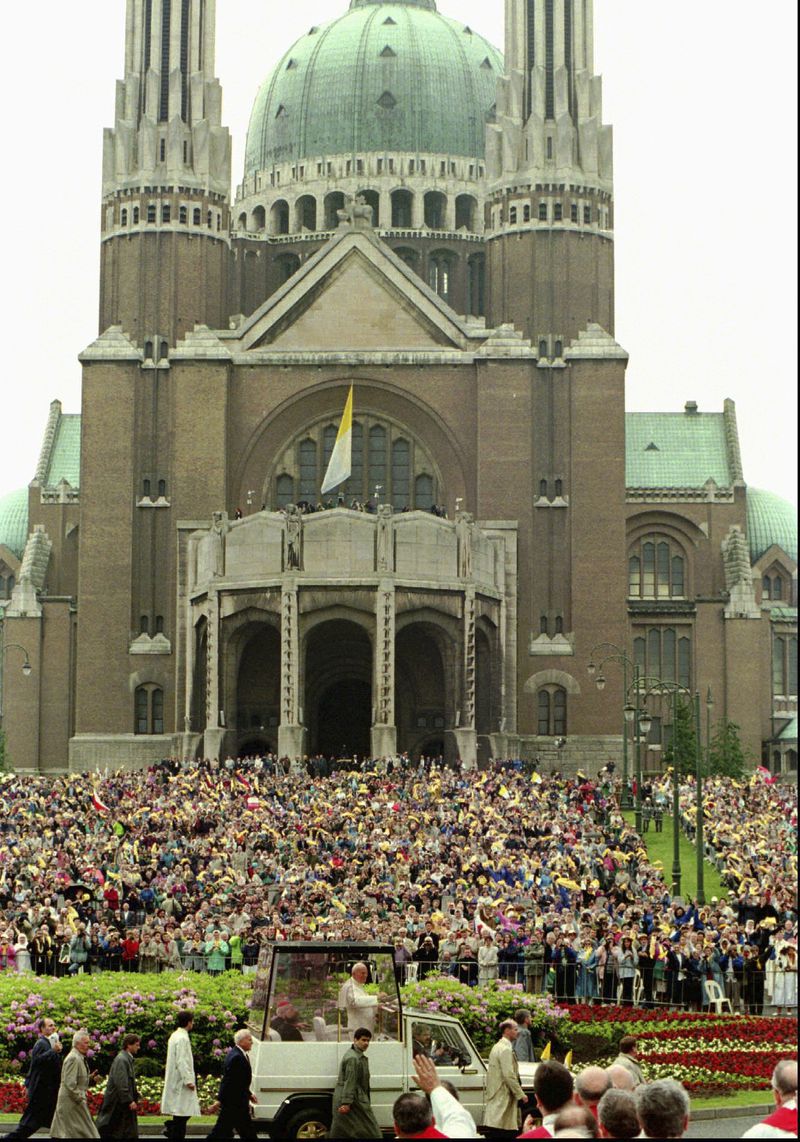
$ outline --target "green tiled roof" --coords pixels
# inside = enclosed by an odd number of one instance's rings
[[[751,558],[755,562],[774,544],[779,545],[796,563],[797,559],[797,514],[795,509],[790,503],[773,493],[754,488],[747,488],[747,527]]]
[[[796,622],[798,615],[798,609],[795,607],[770,607],[770,619],[774,622]]]
[[[80,450],[81,416],[76,414],[61,415],[52,449],[44,486],[54,487],[64,479],[74,488],[78,489],[80,482]]]
[[[780,732],[777,736],[776,740],[797,741],[797,717],[794,717]]]
[[[439,15],[434,0],[354,0],[348,12],[334,21],[312,29],[291,47],[258,92],[251,117],[246,146],[245,171],[248,175],[288,160],[345,154],[406,152],[482,158],[485,148],[485,124],[496,100],[497,81],[502,74],[502,56],[491,44],[460,21]]]
[[[28,489],[21,489],[0,498],[0,545],[5,546],[20,559],[24,550],[28,529]]]
[[[729,487],[733,481],[727,449],[724,417],[722,413],[634,413],[626,413],[626,485],[631,488],[665,487],[676,488],[701,488],[711,477],[720,487]]]

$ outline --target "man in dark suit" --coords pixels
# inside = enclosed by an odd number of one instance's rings
[[[140,1049],[140,1037],[134,1033],[128,1033],[123,1037],[121,1050],[112,1063],[102,1105],[96,1120],[96,1124],[102,1139],[138,1139],[137,1115],[139,1098],[135,1075],[134,1060]]]
[[[250,1104],[257,1102],[251,1091],[252,1072],[248,1055],[253,1043],[253,1037],[249,1030],[243,1029],[236,1032],[233,1047],[227,1052],[217,1100],[210,1109],[219,1115],[208,1139],[231,1139],[235,1132],[243,1139],[253,1139],[258,1136],[250,1114]]]
[[[27,1107],[15,1130],[5,1137],[11,1139],[27,1139],[41,1129],[49,1130],[54,1116],[60,1083],[61,1067],[61,1046],[54,1021],[48,1017],[38,1020],[39,1037],[31,1052],[29,1072],[25,1080],[27,1095]]]

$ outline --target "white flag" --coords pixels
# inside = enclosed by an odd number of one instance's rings
[[[353,386],[351,385],[337,437],[320,493],[325,495],[347,481],[351,477],[352,459],[352,426]]]

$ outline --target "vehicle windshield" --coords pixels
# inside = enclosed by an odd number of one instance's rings
[[[290,948],[286,949],[272,945],[260,962],[253,993],[253,1023],[261,1023],[262,1040],[301,1042],[351,1042],[355,1030],[366,1027],[377,1041],[401,1039],[399,995],[392,952],[360,951]]]

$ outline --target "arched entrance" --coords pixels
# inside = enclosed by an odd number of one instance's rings
[[[448,757],[453,754],[455,746],[452,734],[445,734],[446,725],[453,726],[448,695],[453,693],[454,647],[442,627],[432,622],[413,622],[398,631],[396,639],[396,712],[399,750],[418,758],[421,754],[437,756],[441,752]]]
[[[359,624],[346,620],[336,619],[324,622],[313,628],[307,637],[305,652],[305,723],[307,727],[309,751],[335,757],[369,757],[371,752],[372,700],[372,647],[369,635]]]
[[[251,745],[258,745],[260,751],[269,752],[268,746],[277,736],[280,714],[280,645],[279,632],[275,626],[259,623],[245,628],[239,638],[235,723],[237,734],[237,751],[240,757],[255,752]]]

